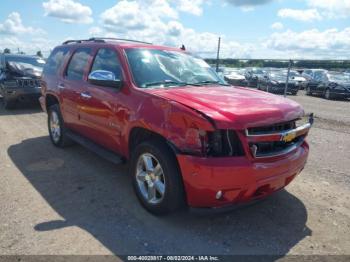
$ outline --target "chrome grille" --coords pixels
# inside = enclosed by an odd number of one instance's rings
[[[296,121],[294,121],[266,126],[250,128],[246,130],[246,134],[248,145],[252,154],[254,158],[260,158],[273,157],[283,155],[288,153],[298,148],[304,141],[313,122],[313,116],[309,116],[309,122],[301,126],[296,127]]]
[[[39,87],[40,85],[40,80],[34,79],[17,79],[17,83],[18,87],[31,87],[29,88]]]
[[[292,129],[296,127],[295,121],[290,121],[288,122],[282,123],[266,126],[250,128],[248,128],[248,135],[256,135],[274,133],[283,131],[287,131]]]

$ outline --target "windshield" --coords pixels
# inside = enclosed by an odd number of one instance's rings
[[[126,49],[127,58],[135,81],[138,87],[144,88],[151,87],[164,87],[190,85],[197,85],[214,84],[226,85],[225,81],[220,78],[216,73],[204,60],[185,53],[173,51],[150,49]]]
[[[271,73],[269,74],[270,78],[270,79],[275,80],[281,80],[286,81],[286,76],[282,74],[279,72],[277,73]]]
[[[338,74],[329,74],[329,77],[330,81],[350,81],[350,76],[348,76],[340,73]]]
[[[23,56],[9,56],[5,58],[6,62],[10,64],[17,63],[15,64],[20,64],[24,66],[29,65],[29,67],[36,66],[34,67],[39,67],[43,68],[45,64],[45,60],[44,60],[40,58]]]
[[[260,69],[252,69],[252,73],[254,74],[258,74],[258,75],[266,73],[262,70]]]
[[[299,73],[292,71],[290,71],[289,76],[294,77],[300,77],[301,75]],[[287,75],[287,72],[285,72],[285,75]]]

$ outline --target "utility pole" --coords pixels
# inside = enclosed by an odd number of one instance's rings
[[[285,84],[284,97],[288,96],[287,95],[287,91],[289,82],[289,77],[292,64],[292,60],[290,58],[289,63],[287,74],[286,85]]]
[[[217,56],[216,65],[216,72],[220,71],[219,70],[219,64],[220,50],[221,41],[221,37],[219,37],[218,42]]]

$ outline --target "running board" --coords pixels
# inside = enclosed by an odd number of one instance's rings
[[[72,131],[68,131],[66,134],[69,138],[84,147],[95,153],[101,157],[115,164],[120,164],[124,163],[123,158],[117,154],[107,149],[78,134]]]

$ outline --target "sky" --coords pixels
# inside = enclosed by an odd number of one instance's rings
[[[9,48],[14,52],[18,50],[34,55],[40,49],[46,57],[53,48],[68,39],[86,39],[94,36],[127,38],[148,41],[159,45],[178,46],[185,45],[188,50],[205,58],[215,57],[218,37],[222,39],[221,58],[294,59],[350,59],[350,0],[119,0],[8,0],[2,0],[0,11],[0,49]]]

